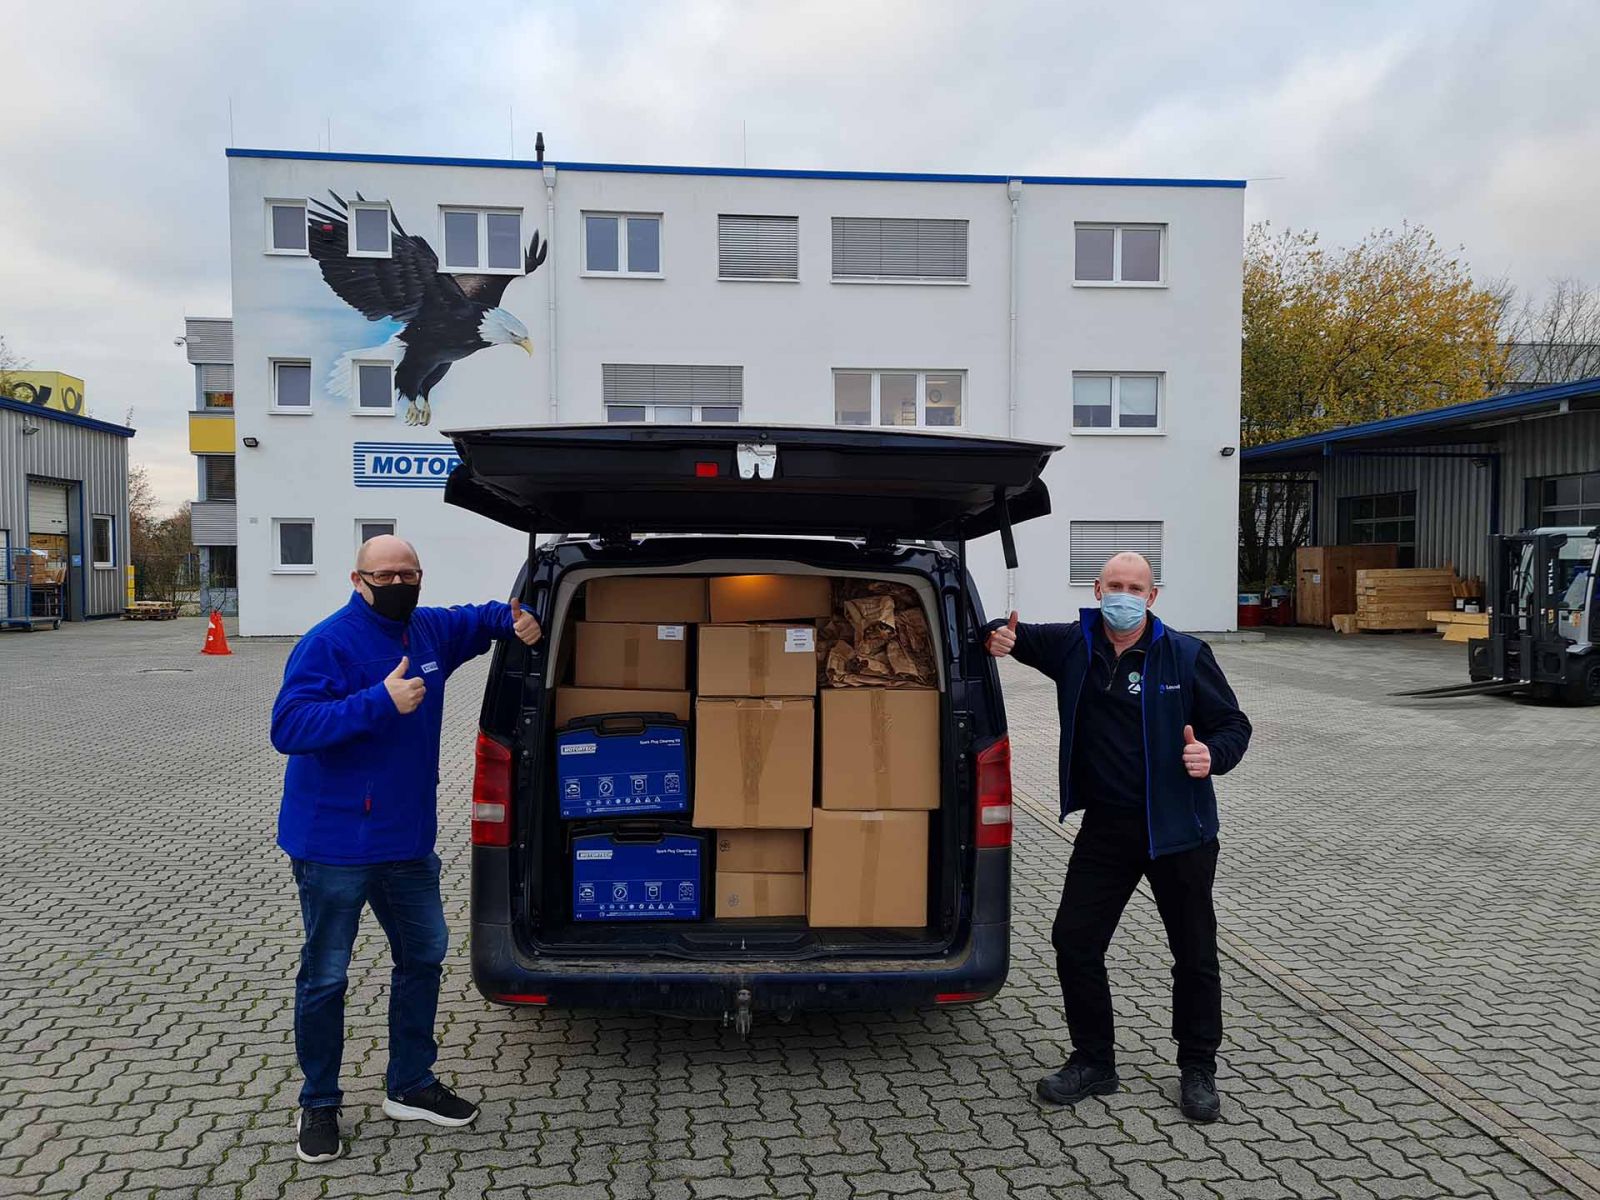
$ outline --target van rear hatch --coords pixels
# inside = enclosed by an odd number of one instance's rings
[[[952,435],[895,430],[797,426],[607,424],[466,430],[450,433],[463,462],[448,480],[445,500],[527,533],[621,535],[636,532],[830,535],[877,540],[921,539],[964,541],[999,531],[1009,544],[1012,524],[1049,513],[1049,495],[1040,475],[1057,446],[964,434]]]

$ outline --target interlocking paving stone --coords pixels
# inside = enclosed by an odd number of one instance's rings
[[[199,621],[0,634],[0,1085],[0,1195],[272,1197],[359,1195],[602,1197],[746,1196],[1137,1197],[1556,1196],[1567,1193],[1437,1097],[1443,1083],[1544,1135],[1573,1163],[1600,1165],[1600,971],[1592,932],[1600,923],[1600,840],[1593,829],[1594,713],[1495,701],[1404,705],[1384,693],[1459,676],[1459,651],[1412,638],[1284,636],[1217,649],[1259,731],[1249,759],[1224,783],[1219,915],[1238,956],[1225,960],[1224,1124],[1190,1127],[1176,1111],[1164,938],[1147,896],[1134,899],[1111,955],[1124,1090],[1065,1112],[1032,1101],[1035,1077],[1059,1066],[1067,1044],[1047,941],[1069,844],[1030,816],[1016,824],[1012,977],[997,1001],[968,1010],[759,1020],[748,1043],[713,1025],[615,1014],[514,1012],[487,1006],[471,986],[465,952],[467,798],[482,659],[450,683],[441,792],[441,854],[453,940],[440,1011],[441,1072],[483,1099],[479,1126],[454,1133],[394,1124],[381,1115],[388,965],[376,923],[365,921],[352,970],[345,1075],[349,1159],[326,1167],[293,1159],[292,982],[300,928],[287,866],[272,843],[282,762],[266,743],[266,719],[289,644],[235,641],[232,658],[201,658]],[[1053,809],[1055,721],[1049,682],[1010,665],[1004,670],[1020,801]]]

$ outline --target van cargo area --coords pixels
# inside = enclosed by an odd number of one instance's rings
[[[962,824],[972,825],[971,806],[957,794],[945,670],[947,629],[933,583],[923,575],[826,572],[798,561],[721,559],[682,563],[667,570],[581,569],[565,571],[544,603],[547,643],[537,748],[517,798],[527,839],[525,940],[529,950],[549,957],[719,960],[887,959],[944,954],[959,936]],[[745,829],[784,849],[781,873],[751,870]],[[686,735],[681,778],[672,769],[680,730]],[[595,871],[616,862],[615,879]],[[657,864],[665,845],[678,857]]]

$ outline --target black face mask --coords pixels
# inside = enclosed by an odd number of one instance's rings
[[[396,583],[380,586],[367,583],[371,596],[371,607],[381,616],[402,623],[407,621],[418,604],[420,593],[420,583]]]

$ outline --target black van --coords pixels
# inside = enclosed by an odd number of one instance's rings
[[[462,461],[449,478],[445,500],[529,534],[528,557],[515,591],[544,624],[545,636],[534,648],[503,641],[494,653],[482,709],[473,795],[470,953],[475,983],[487,999],[504,1004],[683,1012],[733,1019],[743,1032],[755,1010],[785,1017],[796,1010],[905,1008],[978,1002],[1000,990],[1008,970],[1011,815],[1010,749],[996,668],[977,635],[986,617],[965,565],[968,540],[998,532],[1010,567],[1016,565],[1011,526],[1050,511],[1041,472],[1056,447],[979,436],[833,427],[614,425],[476,429],[451,434]],[[570,877],[554,782],[555,690],[568,666],[587,581],[616,574],[717,575],[748,572],[815,574],[907,584],[919,595],[939,655],[942,797],[929,834],[929,925],[906,929],[811,929],[802,918],[599,924],[572,919]]]

